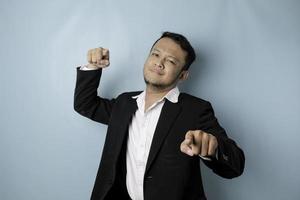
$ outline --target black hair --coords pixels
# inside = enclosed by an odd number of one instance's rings
[[[171,39],[180,46],[183,50],[187,52],[187,55],[185,59],[185,64],[182,70],[188,70],[190,66],[194,61],[196,57],[195,52],[189,41],[183,35],[176,33],[165,31],[167,32],[163,32],[160,38],[155,41],[151,48],[152,49],[155,44],[161,39],[166,37]]]

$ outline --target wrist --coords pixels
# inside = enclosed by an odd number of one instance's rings
[[[94,70],[98,69],[100,68],[92,64],[86,64],[88,65],[84,65],[84,67],[89,68],[87,69]]]

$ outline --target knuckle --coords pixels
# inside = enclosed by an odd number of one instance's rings
[[[198,132],[194,135],[198,138],[201,139],[203,135],[202,136],[201,132]]]
[[[185,134],[185,138],[189,138],[191,135],[192,134],[191,131],[189,131]]]
[[[204,136],[203,135],[203,132],[201,130],[197,130],[196,134],[200,137]]]
[[[216,137],[212,137],[212,140],[217,143],[217,141]]]
[[[216,137],[212,136],[211,135],[210,139],[213,143],[217,143],[217,141]]]

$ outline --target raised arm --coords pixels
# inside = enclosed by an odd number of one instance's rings
[[[88,51],[87,58],[89,64],[82,68],[77,66],[77,76],[75,89],[74,96],[74,107],[75,111],[84,116],[90,119],[104,124],[108,124],[115,99],[106,99],[101,97],[97,95],[97,88],[98,88],[102,72],[102,69],[109,66],[109,50],[102,48],[96,48]]]

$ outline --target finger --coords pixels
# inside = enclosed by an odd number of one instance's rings
[[[217,140],[214,136],[209,140],[208,155],[210,156],[214,156],[216,152],[216,150],[218,146],[218,144]]]
[[[101,64],[104,68],[105,67],[109,66],[110,62],[109,64],[109,60],[101,60],[100,62],[100,66]]]
[[[103,55],[102,54],[102,48],[100,47],[95,49],[96,53],[95,52],[96,60],[97,64],[100,65],[102,60]]]
[[[193,149],[194,154],[199,155],[201,153],[202,143],[202,131],[198,130],[194,131],[193,132],[193,139],[194,137],[193,146],[194,144]]]
[[[90,49],[87,54],[87,59],[88,63],[92,63],[92,53]]]
[[[208,152],[209,141],[209,137],[208,134],[204,133],[201,138],[201,150],[200,155],[203,156],[207,156]]]
[[[192,145],[194,142],[194,138],[193,131],[189,131],[185,134],[185,138],[184,142],[189,145]]]
[[[193,140],[194,136],[193,132],[194,134],[194,131],[188,131],[185,135],[185,139],[188,139]]]
[[[104,49],[103,47],[102,56],[104,60],[109,60],[109,50],[108,49]]]
[[[194,155],[192,150],[190,146],[185,143],[185,141],[181,143],[180,148],[182,152],[190,156],[193,156]]]
[[[96,49],[93,49],[92,52],[92,63],[95,64],[97,63],[97,54]]]
[[[193,143],[193,139],[192,138],[188,138],[184,140],[183,143],[189,146],[191,146]]]

